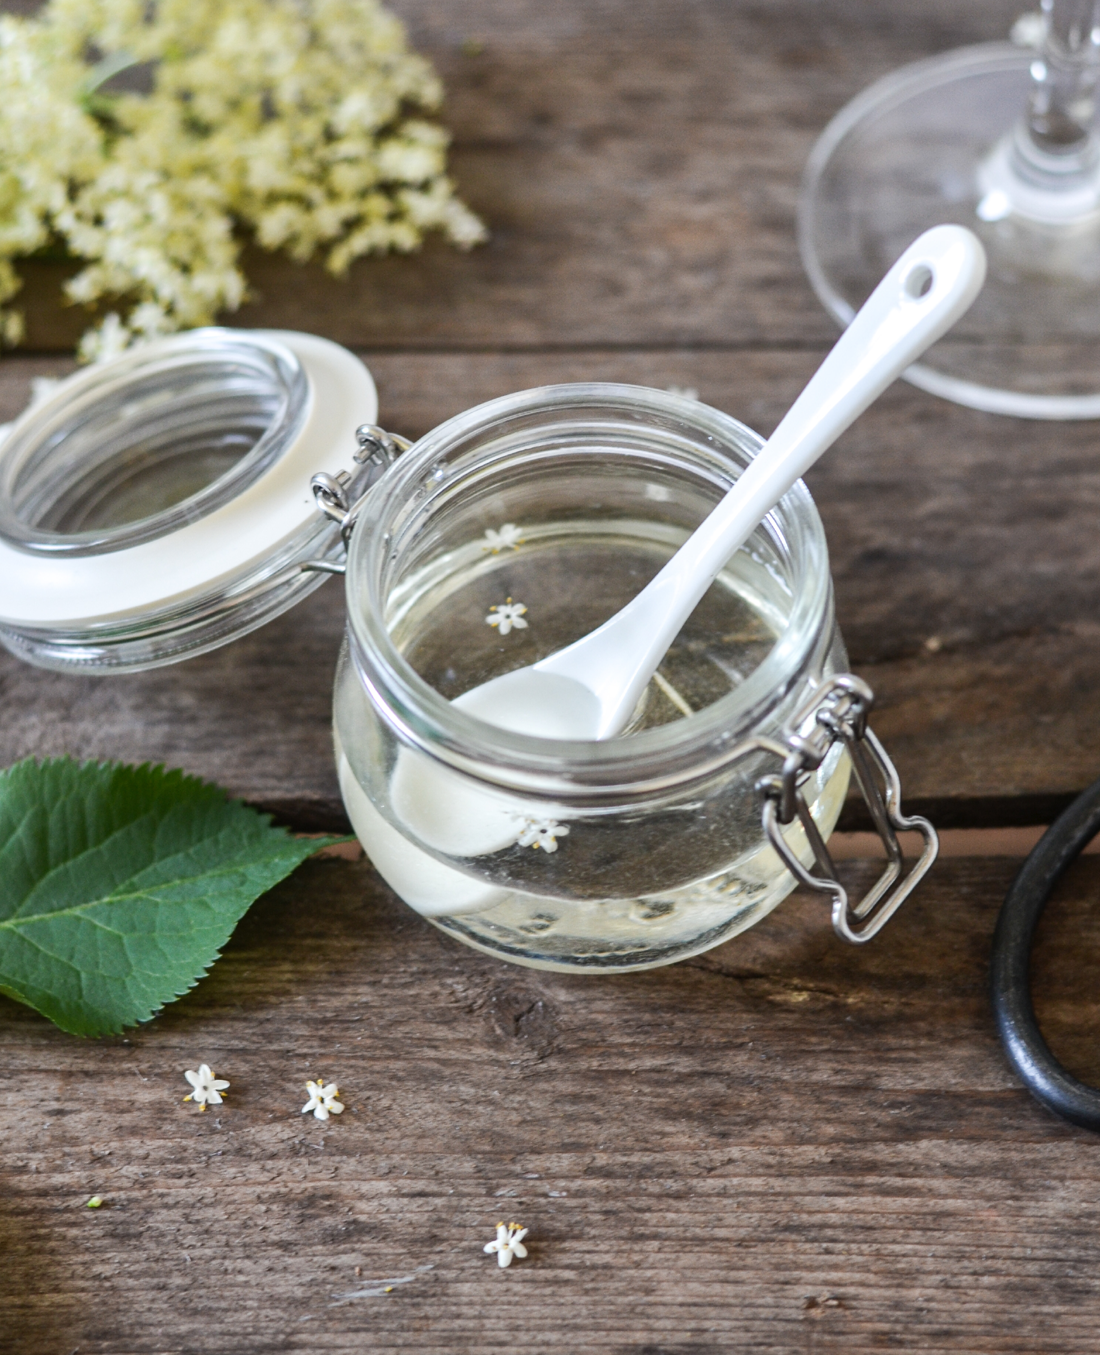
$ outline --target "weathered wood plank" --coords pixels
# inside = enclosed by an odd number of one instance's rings
[[[1091,424],[1052,427],[964,411],[900,384],[860,421],[810,477],[828,532],[841,621],[854,665],[879,693],[878,728],[899,761],[909,803],[932,811],[942,826],[1041,822],[1100,772],[1100,631],[1095,618],[1100,586],[1100,483]],[[294,612],[234,646],[172,668],[134,677],[82,678],[47,675],[0,656],[0,765],[32,753],[163,760],[212,777],[306,828],[341,824],[342,818],[329,751],[329,688],[341,631],[341,585],[332,582]],[[368,354],[380,384],[384,421],[414,436],[471,404],[525,386],[563,380],[598,379],[695,386],[703,399],[768,432],[818,361],[818,353],[595,352],[580,354]],[[9,359],[0,365],[0,417],[11,417],[26,399],[28,376],[59,368],[55,359]]]
[[[364,864],[315,862],[253,910],[208,980],[150,1025],[124,1040],[81,1042],[1,999],[0,1137],[6,1169],[0,1208],[5,1349],[17,1355],[78,1349],[84,1355],[342,1350],[493,1351],[504,1345],[568,1352],[867,1351],[896,1348],[975,1355],[1093,1355],[1100,1312],[1100,1168],[1095,1139],[1052,1118],[1013,1083],[991,1027],[985,990],[988,937],[1014,862],[947,862],[874,944],[858,951],[834,940],[820,901],[796,897],[752,932],[690,963],[633,976],[574,978],[506,967],[459,946],[396,904]],[[1063,893],[1041,939],[1037,965],[1040,1006],[1055,1046],[1080,1073],[1097,1076],[1100,861],[1087,860]],[[204,1059],[233,1082],[228,1105],[204,1116],[182,1102],[182,1070]],[[531,1227],[532,1257],[503,1274],[480,1249],[501,1216]],[[324,1126],[300,1116],[305,1076],[321,1073],[341,1082],[348,1113]]]
[[[819,900],[795,898],[746,937],[674,969],[594,981],[510,969],[460,947],[402,909],[364,863],[315,862],[254,909],[208,981],[129,1040],[79,1043],[1,998],[0,1350],[110,1355],[387,1350],[439,1355],[515,1347],[631,1355],[908,1349],[969,1355],[1094,1355],[1100,1306],[1096,1140],[1049,1117],[1014,1083],[994,1039],[985,992],[988,941],[1013,861],[946,861],[876,943],[858,951],[834,941]],[[458,181],[495,231],[486,250],[364,262],[341,284],[262,256],[248,262],[260,296],[235,323],[301,326],[370,350],[388,424],[414,435],[479,400],[536,383],[593,378],[697,386],[702,397],[768,432],[833,336],[799,268],[792,234],[798,177],[817,130],[862,85],[905,59],[1003,34],[1021,6],[1006,0],[771,1],[577,0],[394,0],[448,83]],[[880,692],[876,725],[898,758],[909,798],[947,823],[1014,823],[1040,819],[1100,771],[1097,486],[1092,425],[1053,427],[979,417],[898,386],[813,475],[829,537],[840,612],[855,664]],[[44,674],[0,657],[0,765],[31,752],[163,760],[212,777],[307,828],[341,822],[329,743],[329,685],[341,628],[340,586],[332,583],[294,612],[237,645],[172,669],[129,678],[77,679]],[[1079,865],[1041,929],[1034,973],[1043,1028],[1072,1071],[1100,1083],[1098,860]],[[205,1059],[234,1081],[225,1111],[201,1116],[182,1102],[182,1070]],[[45,303],[47,277],[31,280],[32,344],[44,350],[70,346],[81,318]],[[479,1249],[502,1214],[531,1225],[532,1258],[502,1274]],[[349,1112],[326,1127],[298,1115],[307,1074],[339,1079]],[[22,406],[29,376],[65,366],[30,358],[0,362],[0,419]]]
[[[466,349],[539,346],[802,343],[826,341],[834,331],[803,277],[793,231],[801,170],[814,140],[829,118],[867,82],[904,62],[970,42],[1003,38],[1020,9],[1020,0],[951,5],[944,0],[849,0],[824,6],[814,0],[731,4],[726,0],[560,1],[551,6],[531,0],[397,0],[416,47],[436,63],[449,93],[445,117],[456,138],[451,166],[464,196],[493,229],[491,244],[465,255],[433,243],[420,256],[361,261],[343,281],[330,278],[319,265],[299,268],[281,258],[250,251],[246,265],[256,299],[232,323],[292,327],[325,334],[351,346]],[[57,307],[58,266],[34,266],[27,285],[28,345],[39,350],[70,348],[86,323],[80,312]]]

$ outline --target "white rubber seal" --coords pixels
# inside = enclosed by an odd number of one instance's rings
[[[268,330],[252,332],[283,344],[296,355],[309,381],[308,411],[300,434],[288,450],[236,498],[196,521],[156,539],[108,553],[56,558],[23,551],[0,540],[0,621],[23,626],[78,624],[133,616],[184,600],[251,572],[318,518],[310,481],[315,473],[355,472],[356,428],[377,421],[377,391],[371,373],[355,355],[332,341],[295,331]],[[61,385],[82,379],[80,372]]]

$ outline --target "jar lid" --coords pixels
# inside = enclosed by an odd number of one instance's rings
[[[377,394],[371,374],[355,355],[333,342],[303,333],[206,328],[163,339],[74,374],[15,422],[0,448],[0,639],[20,656],[48,667],[130,670],[163,664],[215,647],[265,623],[320,584],[326,575],[302,571],[310,558],[338,559],[343,549],[338,526],[317,512],[310,478],[323,471],[353,488],[370,474],[357,460],[356,428],[377,418]]]

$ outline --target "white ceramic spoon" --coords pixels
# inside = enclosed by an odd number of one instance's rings
[[[631,602],[593,632],[534,665],[507,673],[461,695],[452,704],[488,723],[518,732],[557,739],[604,740],[621,733],[669,646],[721,569],[778,501],[869,405],[967,310],[981,289],[987,267],[983,247],[973,233],[958,225],[942,225],[925,232],[895,263],[862,307],[772,435],[729,492],[659,573]]]
[[[456,698],[455,706],[494,725],[541,737],[588,740],[608,739],[621,731],[672,640],[720,570],[779,499],[869,404],[964,313],[982,287],[986,260],[979,240],[963,227],[947,225],[931,229],[907,250],[874,291],[774,433],[719,505],[641,593],[595,632],[536,664],[494,679]],[[534,812],[502,791],[479,786],[409,747],[400,749],[390,784],[391,809],[409,837],[390,826],[366,799],[352,819],[372,859],[395,889],[427,916],[480,911],[505,897],[506,891],[463,875],[424,851],[423,847],[447,857],[472,858],[500,851],[514,843],[525,812]],[[349,778],[345,796],[355,791]]]

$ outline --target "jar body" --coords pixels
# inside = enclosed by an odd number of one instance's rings
[[[777,739],[822,680],[845,668],[820,525],[804,487],[797,486],[723,571],[676,642],[623,737],[604,744],[573,744],[513,735],[458,714],[448,701],[473,685],[549,654],[591,630],[638,591],[720,498],[761,444],[749,429],[692,401],[636,388],[585,386],[530,392],[471,411],[422,440],[396,467],[404,486],[381,483],[364,503],[349,561],[349,630],[335,680],[335,735],[341,790],[354,828],[378,871],[411,907],[466,943],[515,962],[560,970],[612,972],[672,962],[720,943],[759,920],[796,884],[765,837],[757,781],[776,768],[776,756],[753,745],[755,737]],[[822,837],[833,831],[848,787],[848,758],[837,743],[802,788]],[[784,830],[789,844],[807,865],[813,858],[800,823]]]

